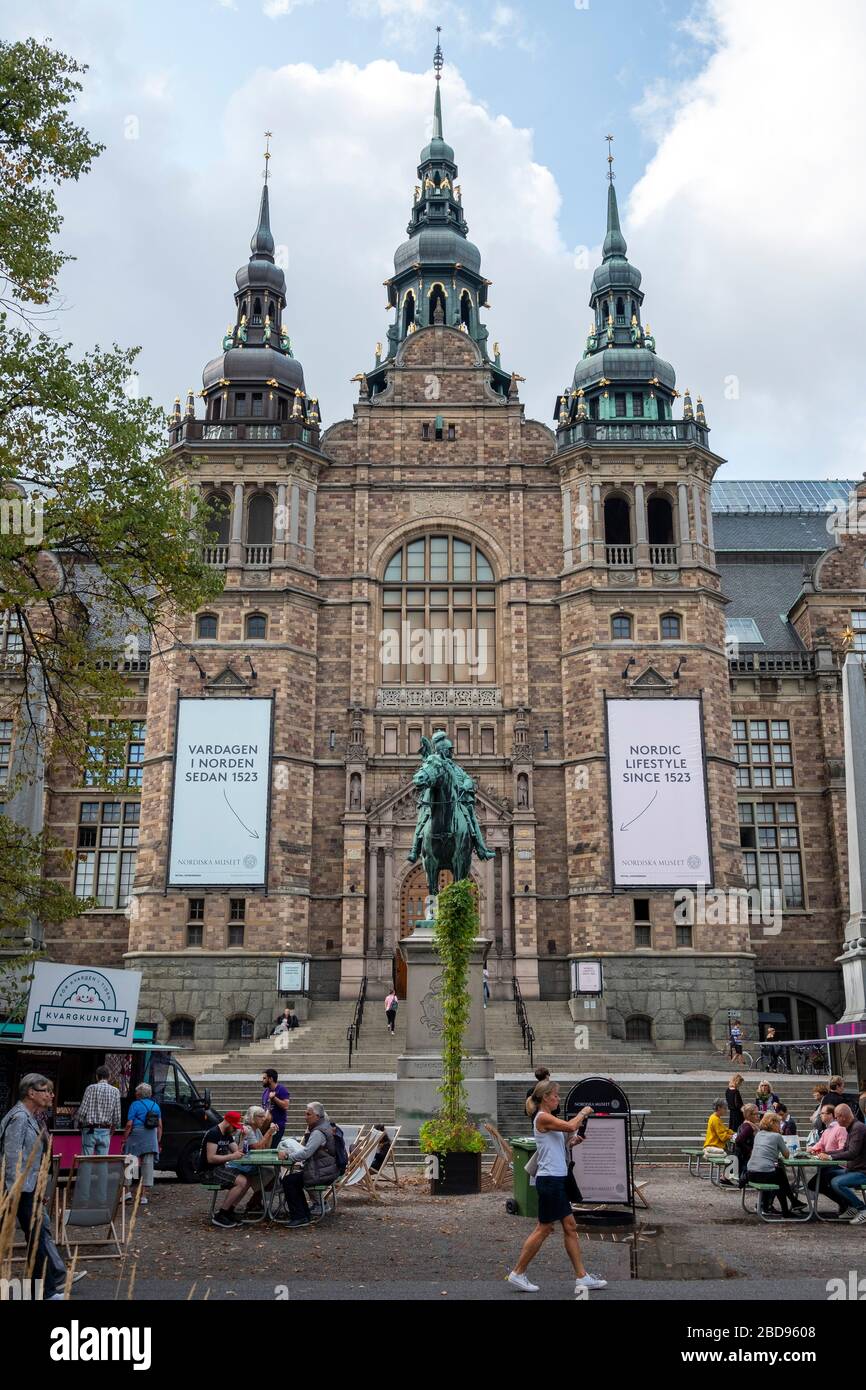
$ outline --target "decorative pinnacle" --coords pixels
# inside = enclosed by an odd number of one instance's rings
[[[608,135],[604,138],[608,142],[609,150],[607,160],[609,166],[608,177],[610,184],[615,180],[616,176],[613,170],[614,158],[612,151],[612,146],[614,139],[614,135]]]
[[[269,163],[271,156],[269,150],[269,143],[272,136],[272,132],[266,130],[265,134],[266,142],[266,149],[264,153],[265,167],[263,173],[263,178],[266,185],[269,179]]]
[[[441,26],[437,26],[437,44],[434,55],[434,66],[437,82],[441,81],[441,73],[444,66],[444,58],[440,42],[438,36],[441,35],[442,30]]]

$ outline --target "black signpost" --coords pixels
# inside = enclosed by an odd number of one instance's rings
[[[592,1107],[593,1116],[587,1121],[583,1146],[592,1146],[581,1155],[580,1147],[575,1148],[575,1176],[581,1191],[581,1210],[575,1216],[579,1224],[607,1226],[633,1224],[635,1220],[635,1207],[631,1108],[627,1097],[620,1087],[609,1078],[593,1076],[584,1078],[571,1088],[565,1100],[564,1119],[571,1119],[586,1106]],[[586,1167],[591,1152],[595,1154],[597,1186],[589,1173],[579,1174],[578,1170]]]

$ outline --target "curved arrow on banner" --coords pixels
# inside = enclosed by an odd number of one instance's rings
[[[224,788],[223,795],[227,805],[232,813],[247,832],[253,839],[260,839],[258,832],[245,824],[229,801]]]
[[[658,788],[646,807],[628,822],[621,824],[620,829],[620,833],[628,830],[636,821],[642,817],[654,802],[658,795]]]

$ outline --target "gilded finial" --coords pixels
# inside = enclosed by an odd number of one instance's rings
[[[437,44],[434,56],[434,66],[437,84],[441,79],[441,73],[444,66],[444,58],[439,37],[442,31],[442,27],[437,25]]]
[[[614,158],[612,151],[612,146],[614,139],[614,135],[607,135],[605,138],[608,144],[609,150],[607,160],[609,166],[608,175],[608,179],[611,184],[614,181],[616,176],[613,170]]]
[[[853,650],[856,637],[854,630],[850,626],[846,626],[843,630],[841,635],[842,639],[842,649],[847,652]]]
[[[272,134],[270,131],[265,131],[266,147],[264,154],[265,168],[264,166],[263,178],[266,185],[269,179],[269,164],[271,156],[269,149],[269,144]]]

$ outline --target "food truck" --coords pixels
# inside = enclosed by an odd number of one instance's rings
[[[86,1087],[94,1081],[97,1066],[108,1065],[110,1083],[118,1087],[123,1125],[138,1084],[148,1083],[162,1113],[163,1133],[156,1168],[174,1171],[183,1181],[192,1181],[203,1134],[222,1117],[212,1109],[209,1091],[199,1092],[170,1047],[156,1043],[154,1026],[135,1024],[140,976],[137,972],[67,966],[40,962],[35,966],[25,1022],[0,1022],[0,1114],[16,1102],[21,1078],[30,1072],[41,1073],[54,1083],[54,1107],[45,1113],[55,1154],[60,1156],[61,1172],[71,1167],[74,1155],[82,1152],[82,1138],[78,1123],[78,1110]],[[122,1129],[111,1136],[110,1153],[122,1151]]]

